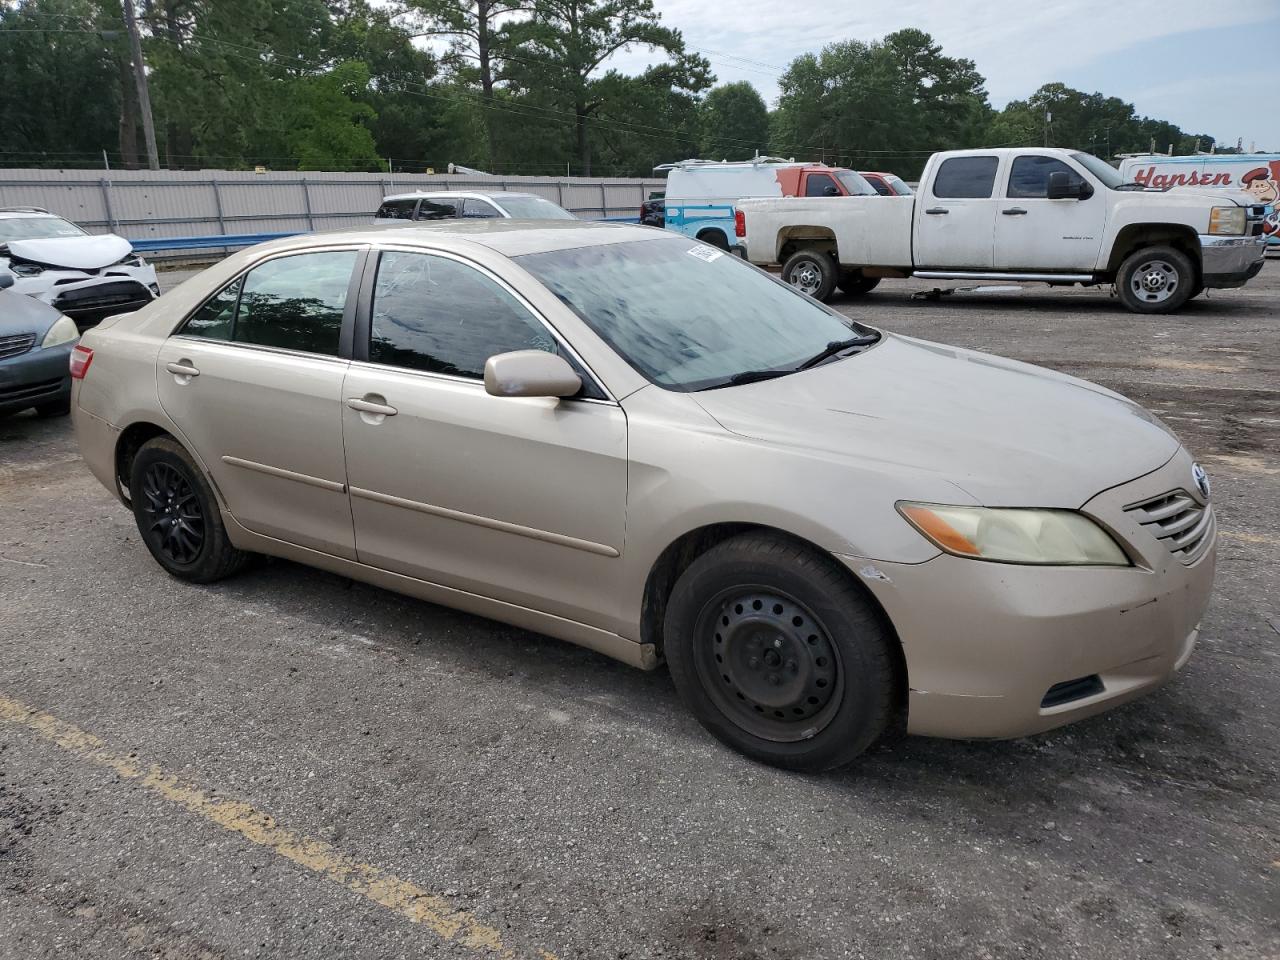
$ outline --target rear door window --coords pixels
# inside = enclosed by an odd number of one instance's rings
[[[460,217],[460,201],[433,199],[423,199],[420,204],[416,220],[429,220],[452,219]]]
[[[318,252],[278,258],[262,264],[245,275],[231,338],[239,342],[334,356],[339,353],[339,339],[351,275],[357,259],[357,250]]]
[[[932,193],[937,198],[988,198],[992,196],[999,160],[996,156],[966,156],[949,158],[943,161],[934,177]]]
[[[891,196],[895,193],[884,180],[878,177],[868,177],[867,179],[878,194],[882,196]]]

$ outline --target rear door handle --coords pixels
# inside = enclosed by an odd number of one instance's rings
[[[1015,207],[1010,208],[1006,208],[1001,211],[1003,215],[1014,216],[1027,214],[1028,212],[1025,208]]]
[[[175,362],[170,362],[166,363],[166,370],[172,374],[179,377],[186,377],[190,378],[199,376],[200,371],[186,359]]]
[[[926,210],[925,213],[929,215],[935,215],[948,214],[949,210],[947,208],[935,207]]]
[[[359,412],[379,416],[395,416],[398,412],[397,408],[385,403],[362,398],[349,398],[345,401],[348,407]]]

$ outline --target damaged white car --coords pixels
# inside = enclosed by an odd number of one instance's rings
[[[130,241],[115,235],[90,235],[74,224],[43,209],[34,207],[0,208],[0,275],[11,274],[14,280],[12,290],[41,300],[73,319],[81,329],[96,324],[106,317],[136,310],[160,295],[154,267],[134,253]]]

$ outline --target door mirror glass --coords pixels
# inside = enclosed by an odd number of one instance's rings
[[[0,274],[0,290],[6,289],[14,284],[14,279],[11,273]]]
[[[1093,194],[1091,188],[1080,178],[1065,171],[1054,171],[1049,174],[1046,195],[1048,199],[1085,199]]]
[[[486,390],[490,395],[506,397],[568,397],[577,394],[582,386],[582,381],[565,359],[558,355],[537,350],[525,350],[490,356],[485,364],[484,379]]]

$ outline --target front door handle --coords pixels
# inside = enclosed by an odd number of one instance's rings
[[[365,398],[347,398],[346,403],[348,407],[359,412],[376,416],[395,416],[398,412],[397,408],[379,400],[369,399],[370,395]]]
[[[1020,215],[1024,215],[1028,213],[1028,209],[1017,207],[1010,208],[1006,208],[1001,211],[1003,215],[1013,216]]]
[[[934,207],[926,210],[925,213],[929,215],[937,215],[948,214],[949,212],[948,208]]]
[[[200,372],[189,360],[185,358],[179,361],[166,363],[166,370],[177,377],[193,378],[199,376]]]

